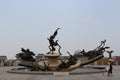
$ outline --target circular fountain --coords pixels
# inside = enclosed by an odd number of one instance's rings
[[[49,46],[49,50],[51,50],[43,55],[47,58],[42,60],[37,60],[34,58],[35,54],[31,51],[28,49],[21,48],[21,52],[17,54],[16,55],[17,59],[20,61],[19,65],[22,66],[27,67],[25,68],[21,68],[23,69],[18,68],[12,69],[7,72],[24,73],[36,73],[34,74],[38,73],[45,74],[50,74],[54,72],[67,72],[65,71],[69,72],[83,66],[91,63],[102,58],[103,57],[103,53],[106,51],[104,50],[110,48],[108,47],[104,47],[105,45],[106,40],[100,42],[102,43],[96,48],[87,52],[84,50],[79,53],[83,54],[83,56],[78,58],[79,57],[77,57],[73,55],[71,55],[71,53],[67,51],[67,53],[70,55],[65,58],[67,59],[62,59],[59,57],[63,55],[62,54],[60,51],[61,47],[58,43],[58,40],[54,41],[56,34],[57,36],[58,30],[61,28],[57,28],[55,32],[48,39],[50,45]],[[55,52],[56,50],[56,46],[60,47],[59,48],[57,52]]]

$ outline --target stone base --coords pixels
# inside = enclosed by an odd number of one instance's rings
[[[50,54],[45,54],[45,55],[47,58],[47,60],[45,60],[45,64],[48,65],[49,65],[50,69],[54,71],[56,71],[56,67],[61,63],[59,59],[58,61],[58,57],[61,55],[58,53],[48,53]],[[44,66],[45,66],[43,61],[39,62],[38,64],[40,68],[44,68]]]
[[[53,72],[54,77],[55,76],[60,76],[58,75],[63,76],[68,76],[69,74],[69,72]]]
[[[46,54],[44,55],[48,58],[47,59],[46,61],[49,66],[49,68],[50,66],[52,70],[56,70],[56,67],[60,64],[60,60],[59,62],[58,57],[61,55],[58,53],[48,53],[50,54]]]
[[[45,67],[45,63],[47,67],[48,66],[52,71],[57,71],[58,69],[58,67],[61,63],[61,61],[57,58],[61,55],[57,53],[52,53],[54,54],[50,53],[49,54],[45,54],[45,55],[47,58],[47,60],[38,62],[38,67],[42,69],[46,68]],[[76,64],[72,65],[68,68],[62,69],[60,70],[64,72],[65,71],[70,71],[74,69],[79,67],[81,63],[81,62],[82,61],[78,60],[77,59]],[[59,73],[58,72],[58,74],[59,74]]]
[[[30,61],[20,60],[19,65],[22,65],[32,67],[34,62],[35,61]]]
[[[43,54],[47,57],[59,57],[61,55],[58,53],[51,53],[47,54]]]

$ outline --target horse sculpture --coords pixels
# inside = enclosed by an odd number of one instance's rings
[[[50,52],[48,52],[48,54],[52,52],[53,54],[56,49],[55,48],[55,46],[59,46],[59,49],[58,50],[60,55],[62,55],[60,51],[61,46],[58,44],[58,40],[54,41],[55,36],[57,35],[58,31],[60,28],[57,28],[53,35],[50,36],[50,38],[48,38],[50,46],[49,44],[49,48]]]

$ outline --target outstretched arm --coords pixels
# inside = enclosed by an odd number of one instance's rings
[[[54,37],[57,35],[58,31],[60,28],[57,28],[53,35],[54,35]]]

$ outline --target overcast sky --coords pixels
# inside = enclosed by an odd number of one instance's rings
[[[55,40],[59,39],[58,43],[62,46],[61,51],[63,55],[67,55],[66,51],[68,51],[73,54],[76,50],[80,50],[84,49],[87,51],[94,49],[99,45],[102,40],[106,39],[106,46],[112,47],[109,49],[114,51],[113,55],[120,55],[120,4],[120,0],[0,0],[0,55],[6,55],[9,59],[14,58],[17,53],[21,52],[21,47],[25,48],[26,49],[28,48],[37,54],[40,53],[45,53],[49,51],[48,47],[49,45],[47,38],[51,36],[53,33],[58,27],[61,28],[58,32],[58,34],[55,39]],[[107,53],[104,54],[107,56]]]

